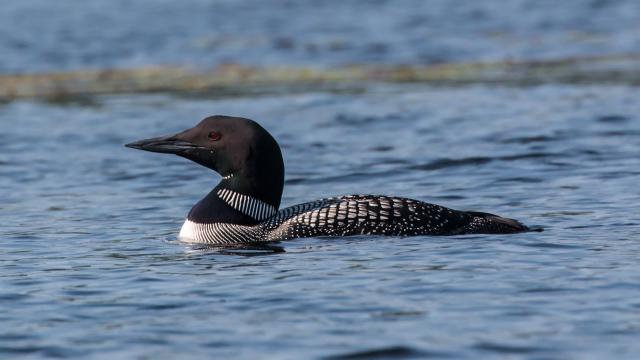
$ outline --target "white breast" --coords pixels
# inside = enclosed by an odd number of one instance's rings
[[[259,226],[248,226],[225,223],[199,223],[193,222],[187,219],[184,223],[178,236],[179,241],[194,243],[203,243],[224,245],[245,243],[250,242],[264,241],[264,230]]]
[[[182,226],[180,231],[178,237],[179,240],[185,242],[199,242],[196,238],[196,228],[197,224],[186,219]]]

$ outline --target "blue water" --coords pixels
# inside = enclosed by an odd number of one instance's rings
[[[157,64],[169,64],[208,68],[219,64],[332,66],[359,63],[428,63],[479,61],[547,59],[640,52],[640,2],[633,0],[509,0],[466,1],[462,0],[321,0],[181,0],[114,0],[110,1],[88,0],[4,0],[0,10],[0,72],[75,70],[80,68],[135,67]]]
[[[289,92],[277,88],[238,97],[221,97],[215,91],[205,95],[117,95],[68,99],[0,102],[0,358],[157,359],[245,358],[290,359],[326,358],[375,359],[388,358],[635,359],[640,351],[640,104],[638,87],[619,85],[565,86],[552,84],[531,87],[388,85],[369,85],[336,92]],[[640,53],[640,2],[632,0],[507,1],[367,1],[207,0],[160,1],[11,0],[2,2],[0,18],[0,74],[167,65],[208,68],[221,64],[328,67],[360,63],[405,64],[548,59]],[[335,195],[365,193],[405,196],[460,209],[492,212],[545,228],[544,232],[503,236],[310,238],[279,243],[284,252],[235,251],[203,248],[177,242],[176,236],[188,209],[217,183],[219,176],[184,159],[123,148],[125,142],[179,131],[214,113],[258,119],[281,143],[287,169],[283,206]]]
[[[316,93],[228,98],[182,97],[166,95],[107,96],[62,104],[22,100],[0,106],[0,357],[109,359],[118,358],[258,358],[295,359],[353,355],[357,358],[460,358],[567,359],[636,358],[640,350],[640,187],[640,105],[637,88],[621,86],[460,87],[380,86],[357,93]],[[236,253],[188,246],[174,240],[186,213],[219,179],[218,175],[175,156],[140,152],[122,147],[125,142],[188,128],[204,116],[216,113],[248,116],[261,122],[281,143],[286,163],[284,206],[337,194],[374,193],[401,195],[452,207],[494,212],[546,228],[544,232],[502,236],[486,235],[448,237],[303,239],[281,243],[284,253]]]

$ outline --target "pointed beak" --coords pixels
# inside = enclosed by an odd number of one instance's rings
[[[178,139],[176,134],[141,140],[125,144],[125,146],[130,148],[159,153],[180,154],[196,149],[199,149],[203,147],[187,141]]]

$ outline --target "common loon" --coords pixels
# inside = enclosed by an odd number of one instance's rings
[[[517,221],[484,212],[460,211],[407,198],[375,195],[355,195],[327,198],[296,205],[279,210],[284,182],[284,166],[280,147],[273,137],[258,123],[250,119],[217,115],[206,118],[194,127],[173,135],[141,140],[124,145],[131,148],[160,153],[176,154],[218,172],[223,177],[218,185],[191,209],[179,233],[179,239],[186,242],[205,243],[216,245],[233,245],[276,241],[315,236],[345,236],[358,234],[407,236],[422,235],[499,234],[523,232],[530,229]]]

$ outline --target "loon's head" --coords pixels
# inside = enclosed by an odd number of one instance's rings
[[[154,152],[175,154],[193,161],[219,173],[223,178],[219,186],[225,188],[260,199],[278,208],[284,183],[284,168],[282,156],[279,146],[275,140],[266,130],[253,120],[243,118],[217,115],[205,118],[194,127],[175,134],[136,141],[125,145],[131,148]]]

